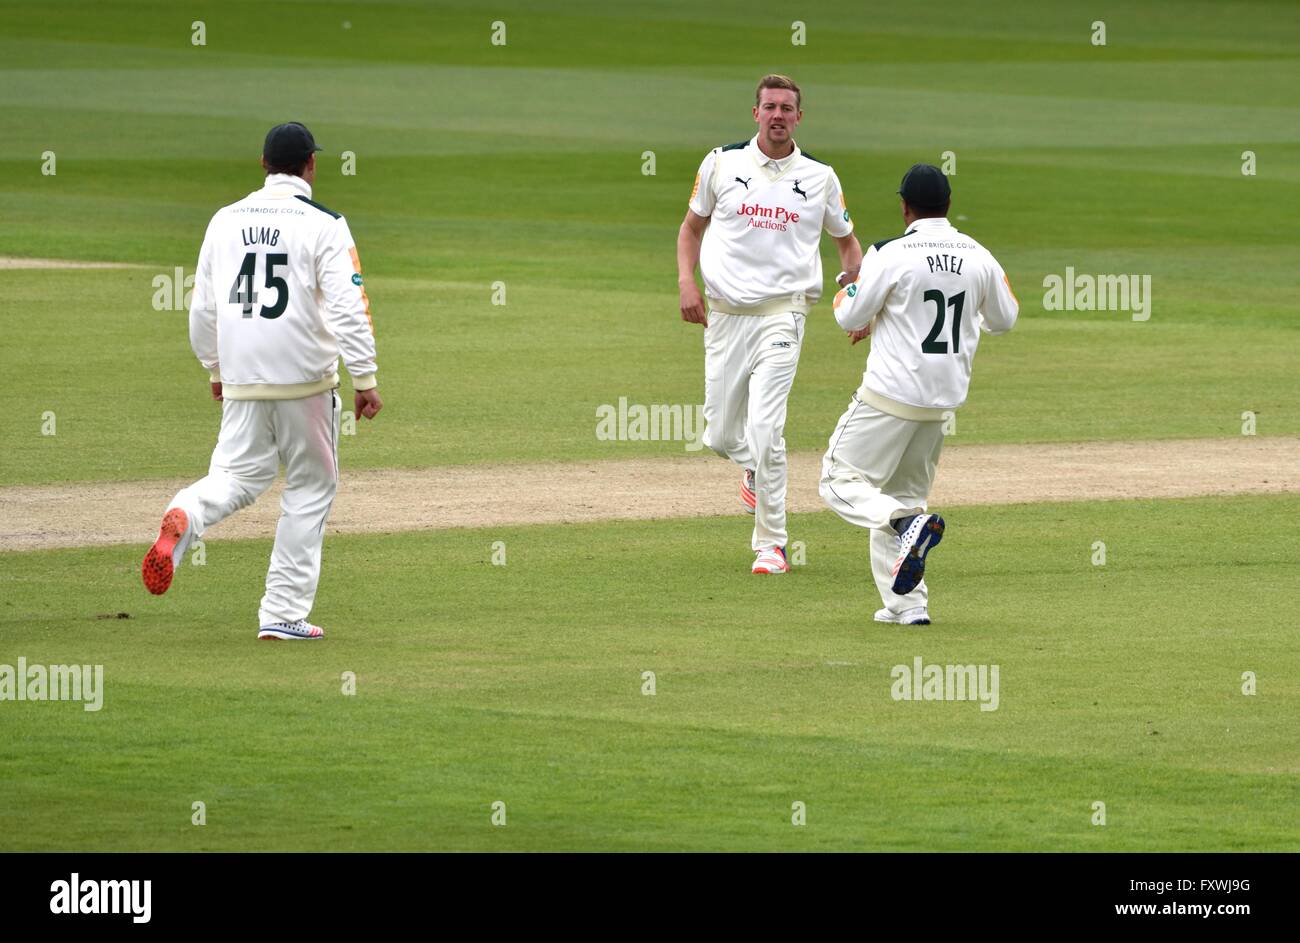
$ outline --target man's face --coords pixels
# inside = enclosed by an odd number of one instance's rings
[[[765,89],[761,90],[759,103],[754,109],[754,117],[759,127],[759,134],[773,144],[780,146],[789,142],[803,114],[797,107],[797,98],[794,91],[786,89]]]

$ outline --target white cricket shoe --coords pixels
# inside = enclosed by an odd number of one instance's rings
[[[874,622],[910,625],[927,625],[932,623],[926,607],[918,607],[905,610],[900,613],[895,613],[888,609],[881,609],[874,614]]]
[[[752,568],[752,573],[773,575],[786,573],[790,571],[784,548],[773,548],[766,548],[757,552],[757,556]]]
[[[288,623],[284,622],[261,626],[258,635],[259,640],[309,640],[323,638],[324,634],[323,629],[300,619],[294,622]]]

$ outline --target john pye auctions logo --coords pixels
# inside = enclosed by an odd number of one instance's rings
[[[785,231],[788,224],[797,224],[800,218],[800,213],[788,210],[783,207],[772,207],[762,206],[756,203],[748,204],[742,202],[737,210],[737,216],[744,217],[751,217],[748,224],[754,228],[764,228]]]

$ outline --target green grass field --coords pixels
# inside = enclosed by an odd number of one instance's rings
[[[1243,520],[1300,513],[1295,497],[957,509],[932,568],[934,626],[904,630],[872,624],[864,536],[825,513],[795,517],[791,535],[807,544],[807,564],[779,584],[744,573],[746,518],[333,538],[317,608],[331,617],[327,642],[312,646],[258,645],[249,603],[258,597],[269,541],[211,543],[206,566],[186,568],[167,597],[146,598],[137,587],[137,556],[106,549],[23,554],[6,561],[1,621],[7,645],[33,662],[104,664],[104,708],[93,714],[72,703],[4,704],[6,785],[0,827],[9,847],[152,849],[1136,849],[1300,849],[1300,732],[1278,721],[1300,711],[1300,656],[1277,614],[1300,608],[1300,588],[1291,575],[1300,537],[1288,532],[1262,550]],[[1000,665],[1000,704],[894,701],[889,670],[920,655],[926,663]],[[1089,562],[1094,539],[1109,542],[1106,566]],[[190,826],[192,802],[207,803],[208,825]],[[807,827],[791,827],[792,802],[807,804]],[[506,802],[507,827],[491,826],[492,802]],[[1093,801],[1106,802],[1107,826],[1090,825]],[[1258,694],[1242,695],[1242,672],[1257,672]],[[506,542],[506,565],[489,563],[495,540]],[[342,672],[356,672],[356,695],[342,695]],[[655,671],[655,695],[642,694],[642,672]],[[51,595],[51,572],[76,589]],[[131,620],[95,618],[124,610]]]
[[[867,11],[846,4],[662,3],[149,3],[0,4],[0,256],[136,263],[126,270],[0,270],[7,303],[0,355],[0,486],[201,475],[220,421],[188,344],[185,312],[153,309],[154,277],[192,268],[211,212],[259,186],[261,136],[278,121],[304,120],[324,147],[314,196],[347,216],[360,250],[377,330],[384,415],[342,444],[347,469],[682,455],[680,443],[598,441],[599,404],[702,402],[702,338],[678,319],[674,243],[697,164],[709,147],[750,137],[753,85],[765,71],[790,72],[805,89],[800,144],[837,167],[863,244],[901,232],[895,189],[907,165],[956,154],[953,217],[1003,261],[1023,305],[1018,330],[982,345],[956,442],[1001,443],[1236,437],[1249,410],[1261,436],[1300,436],[1297,201],[1300,189],[1300,7],[1284,2],[933,3]],[[317,646],[255,646],[251,625],[270,541],[210,542],[206,567],[187,568],[173,594],[154,600],[139,587],[140,546],[0,555],[0,663],[104,663],[105,710],[0,701],[0,849],[1300,849],[1296,538],[1253,526],[1261,514],[1294,519],[1300,500],[1288,497],[944,509],[954,527],[933,572],[935,626],[906,631],[873,625],[861,536],[828,512],[795,518],[809,564],[776,586],[749,578],[745,518],[329,538],[316,614],[331,636]],[[812,312],[785,433],[790,450],[821,449],[864,365],[822,304]],[[914,658],[1001,664],[1002,706],[892,701],[888,669]],[[1151,275],[1152,316],[1044,310],[1043,279],[1066,270]],[[509,826],[491,828],[489,805],[507,802]],[[190,826],[191,802],[207,802],[209,825]],[[793,801],[808,803],[808,826],[790,827]],[[1090,826],[1091,802],[1107,802],[1107,827]],[[487,562],[495,539],[509,546],[507,567]],[[1107,566],[1089,563],[1092,541],[1108,542]],[[357,696],[340,695],[341,672],[357,672]],[[795,16],[807,24],[807,46],[790,44]],[[1091,45],[1092,21],[1106,21],[1107,46]],[[1239,691],[1246,670],[1260,675],[1256,697]],[[192,21],[205,21],[207,45],[191,46]],[[489,43],[496,19],[508,24],[507,45]],[[657,672],[658,694],[640,694],[645,670]],[[340,173],[341,152],[356,153],[356,175]],[[826,240],[827,285],[839,267]]]
[[[1180,16],[1158,3],[1049,8],[985,4],[975,25],[963,4],[929,4],[925,19],[874,11],[871,29],[843,19],[833,4],[807,3],[808,46],[795,48],[780,10],[755,18],[753,4],[663,4],[621,12],[603,5],[504,4],[490,16],[470,5],[197,3],[189,20],[155,4],[69,4],[58,18],[7,5],[1,14],[0,253],[144,263],[140,271],[0,272],[12,305],[0,379],[9,404],[0,479],[14,483],[187,474],[206,461],[216,420],[178,312],[153,310],[151,278],[179,266],[192,273],[204,225],[215,208],[257,187],[260,140],[269,124],[299,114],[326,146],[315,195],[348,216],[361,252],[375,314],[389,421],[384,431],[349,444],[353,468],[648,455],[665,446],[596,440],[595,407],[614,402],[689,403],[703,400],[700,329],[679,322],[673,246],[695,169],[707,148],[751,135],[747,101],[763,68],[790,70],[807,89],[800,142],[839,169],[864,243],[901,232],[894,189],[907,165],[956,153],[954,214],[1005,263],[1025,307],[1020,332],[985,346],[963,423],[964,441],[1055,441],[1236,435],[1245,409],[1260,416],[1260,435],[1300,434],[1300,392],[1287,373],[1300,351],[1293,273],[1300,255],[1286,212],[1300,193],[1300,110],[1292,93],[1300,77],[1300,10],[1289,4],[1188,5]],[[821,448],[863,366],[822,305],[813,312],[786,432],[791,449]],[[1071,265],[1077,271],[1151,274],[1152,317],[1042,311],[1042,279]],[[65,431],[50,439],[38,435],[43,411],[54,410]],[[1091,46],[1089,23],[1107,20],[1108,46]],[[490,22],[506,19],[508,45],[489,45]],[[191,20],[206,20],[208,46],[190,46]],[[1256,151],[1259,174],[1242,176],[1240,152]],[[40,153],[56,152],[58,175],[41,176]],[[356,152],[356,176],[339,173],[342,151]],[[643,150],[656,152],[656,176],[641,175]],[[493,281],[506,282],[506,306],[491,305]],[[839,269],[827,241],[827,281]]]

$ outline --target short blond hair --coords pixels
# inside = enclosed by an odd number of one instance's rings
[[[756,107],[761,103],[761,93],[763,89],[783,89],[793,91],[796,95],[796,108],[801,110],[801,91],[798,85],[789,77],[781,74],[768,74],[761,79],[756,90]]]

